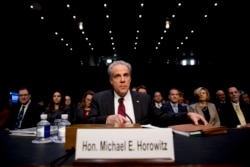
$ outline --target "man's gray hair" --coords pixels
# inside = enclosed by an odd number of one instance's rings
[[[118,60],[113,62],[108,66],[108,70],[107,71],[109,76],[111,77],[112,75],[112,70],[114,66],[119,65],[124,65],[128,67],[130,75],[132,71],[132,67],[131,64],[122,60]]]

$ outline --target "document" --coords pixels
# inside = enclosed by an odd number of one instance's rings
[[[145,128],[156,129],[161,127],[154,126],[150,124],[144,124],[146,125],[141,125],[142,128]]]
[[[186,136],[206,136],[210,135],[223,134],[227,133],[227,128],[224,126],[213,126],[209,124],[208,125],[204,125],[184,124],[179,124],[181,125],[177,125],[169,126],[170,129],[171,127],[174,133]]]
[[[31,127],[33,128],[18,129],[14,130],[10,130],[10,135],[21,136],[36,136],[36,127]],[[50,135],[54,135],[57,134],[57,128],[58,130],[57,126],[51,126],[50,129]]]
[[[10,130],[10,135],[23,136],[36,136],[36,127],[31,127],[33,128],[20,129],[14,130]]]
[[[174,133],[189,137],[192,136],[201,136],[202,134],[202,132],[200,131],[189,132],[181,131],[173,129],[173,131]]]

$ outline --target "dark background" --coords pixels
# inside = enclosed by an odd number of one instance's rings
[[[236,86],[241,90],[249,92],[249,23],[249,11],[245,1],[201,1],[195,0],[184,2],[181,9],[176,8],[177,1],[107,1],[109,7],[108,12],[111,16],[111,21],[105,23],[105,12],[103,8],[104,0],[97,1],[78,1],[54,0],[53,2],[44,0],[36,1],[15,0],[3,2],[1,20],[1,32],[2,50],[0,58],[1,90],[16,91],[22,84],[31,87],[34,98],[50,98],[54,89],[60,89],[71,94],[78,100],[86,90],[91,89],[97,92],[104,89],[110,88],[106,67],[92,66],[88,63],[92,56],[96,61],[114,54],[111,49],[109,37],[107,32],[110,27],[114,31],[117,58],[129,61],[133,65],[132,86],[137,86],[142,84],[147,86],[150,94],[157,90],[162,91],[165,96],[170,88],[176,87],[185,92],[187,96],[193,96],[193,90],[200,86],[206,86],[213,96],[217,89],[226,89],[232,85]],[[74,14],[84,20],[85,30],[96,51],[90,51],[88,45],[76,28],[76,22],[70,18]],[[153,50],[163,30],[165,19],[175,13],[177,18],[173,22],[173,27],[164,38],[158,51]],[[195,53],[193,57],[200,63],[195,66],[181,66],[175,61],[183,59],[183,54],[187,55],[191,52]],[[196,33],[190,39],[180,50],[175,50],[179,42],[185,37],[185,33],[194,27]],[[75,50],[70,52],[61,41],[52,34],[56,31],[62,33]],[[135,32],[138,27],[141,31],[137,51],[132,49],[135,36]],[[33,11],[28,6],[39,3],[40,7]],[[144,21],[138,22],[136,19],[141,11]],[[138,8],[140,2],[146,3],[143,11]],[[72,5],[70,10],[66,10],[64,5],[68,2]],[[208,12],[208,18],[204,21],[201,16]],[[211,2],[218,2],[219,6],[214,8]],[[45,21],[40,20],[41,15],[45,17]]]
[[[249,77],[247,74],[241,75],[237,75],[245,73],[230,67],[229,66],[224,75],[218,72],[222,67],[212,66],[184,67],[176,66],[169,67],[152,66],[134,67],[132,73],[132,82],[131,86],[138,86],[142,84],[147,86],[148,90],[148,93],[152,95],[154,91],[158,90],[162,92],[165,97],[167,97],[168,90],[174,87],[179,89],[185,93],[186,97],[193,98],[193,92],[195,88],[202,86],[206,87],[210,91],[212,98],[214,98],[216,89],[222,89],[226,90],[229,86],[236,86],[241,90],[249,92]],[[4,88],[14,92],[21,86],[29,86],[32,91],[33,97],[37,99],[43,98],[47,100],[52,98],[52,94],[54,90],[61,90],[65,93],[71,94],[75,100],[80,100],[84,92],[90,89],[94,90],[96,92],[106,89],[111,88],[108,78],[107,69],[106,67],[86,67],[74,71],[74,73],[70,70],[65,70],[63,73],[57,74],[49,72],[44,72],[43,70],[30,73],[25,73],[25,75],[18,75],[10,76],[15,73],[8,71],[11,75],[3,77],[2,83]],[[234,73],[237,77],[234,77]]]

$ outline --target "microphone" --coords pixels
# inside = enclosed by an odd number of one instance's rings
[[[126,117],[129,119],[132,124],[133,124],[133,122],[130,116],[125,112]],[[122,103],[124,99],[123,98],[119,98],[118,100],[119,104]]]

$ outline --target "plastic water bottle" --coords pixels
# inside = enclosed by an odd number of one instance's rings
[[[70,126],[71,124],[68,120],[68,114],[62,114],[61,117],[61,122],[59,122],[58,127],[58,140],[55,142],[64,143],[65,143],[66,139],[66,127]]]
[[[65,122],[66,126],[66,127],[71,126],[71,123],[68,119],[68,114],[62,114],[61,117],[61,123],[62,121]]]
[[[41,114],[40,117],[41,119],[42,120],[37,123],[36,134],[36,138],[34,142],[37,143],[45,143],[50,142],[50,127],[51,125],[49,121],[47,121],[47,114]]]

